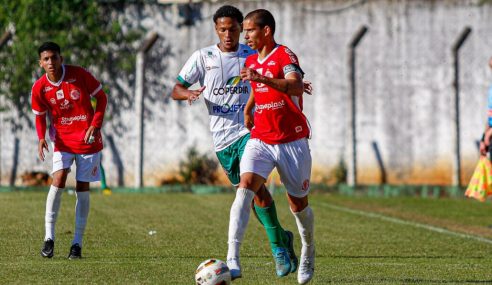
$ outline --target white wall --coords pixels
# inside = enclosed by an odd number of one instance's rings
[[[397,1],[381,0],[377,1],[227,1],[245,12],[258,8],[268,8],[275,16],[277,23],[276,40],[291,48],[298,56],[308,79],[314,83],[315,95],[305,97],[305,112],[313,128],[311,144],[314,168],[313,179],[318,180],[328,177],[341,158],[349,159],[349,97],[348,42],[363,24],[370,29],[359,45],[357,53],[357,110],[359,181],[363,183],[376,183],[380,181],[380,173],[371,142],[378,144],[390,183],[415,183],[450,184],[452,175],[454,114],[453,67],[451,47],[461,31],[468,25],[473,30],[461,50],[461,137],[464,183],[468,180],[478,157],[476,143],[482,133],[486,118],[486,91],[492,76],[487,66],[492,38],[492,8],[490,4],[480,6],[478,1]],[[213,153],[211,137],[208,130],[207,117],[203,100],[191,106],[172,101],[169,96],[175,78],[184,62],[195,49],[217,42],[213,27],[212,16],[220,4],[203,4],[199,11],[202,17],[191,27],[177,26],[183,19],[178,14],[176,6],[151,5],[143,7],[129,6],[121,17],[128,25],[141,26],[150,31],[158,31],[160,38],[150,53],[147,73],[145,137],[145,185],[151,186],[168,173],[175,171],[187,148],[194,144],[203,152]],[[113,134],[116,146],[124,166],[124,179],[128,185],[132,185],[136,142],[133,112],[128,112],[125,122],[127,129],[122,136],[115,136],[111,125],[105,129],[106,134]],[[36,136],[34,130],[25,130],[21,135],[21,149],[18,173],[28,170],[49,170],[51,166],[48,162],[41,164],[36,161]],[[0,163],[3,184],[7,183],[12,161],[13,135],[2,123]],[[113,153],[106,147],[104,163],[109,181],[115,183],[117,176]],[[132,93],[134,86],[127,86],[127,91]]]

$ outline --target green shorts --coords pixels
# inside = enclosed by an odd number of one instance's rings
[[[246,144],[250,137],[250,134],[248,133],[226,148],[216,153],[216,154],[220,163],[227,175],[232,184],[235,186],[239,185],[240,177],[240,170],[239,168],[240,164],[240,160],[243,154]]]

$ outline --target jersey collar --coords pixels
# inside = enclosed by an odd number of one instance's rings
[[[264,58],[260,60],[259,58],[259,54],[258,53],[258,57],[257,59],[258,63],[262,64],[267,61],[270,56],[277,50],[280,45],[278,44],[276,44],[275,48]]]
[[[49,79],[48,74],[44,74],[46,75],[46,78],[50,84],[51,84],[58,87],[62,82],[64,78],[65,74],[65,67],[63,63],[62,66],[62,75],[59,81],[55,83],[56,82],[53,82]]]

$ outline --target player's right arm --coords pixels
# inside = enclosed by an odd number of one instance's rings
[[[35,121],[36,129],[39,141],[38,144],[38,156],[41,161],[45,161],[45,155],[44,150],[46,150],[46,152],[50,152],[49,151],[48,145],[45,139],[45,135],[47,127],[46,120],[46,114],[41,114],[43,115],[36,115]]]
[[[201,51],[197,49],[187,61],[181,70],[177,78],[177,81],[172,90],[171,97],[175,100],[187,100],[190,105],[196,100],[197,100],[205,88],[205,85],[196,90],[187,89],[192,85],[200,81],[202,82],[205,75],[205,73],[201,56]]]
[[[203,86],[196,90],[190,90],[186,87],[180,82],[177,82],[174,86],[171,96],[174,100],[187,100],[190,105],[196,100],[197,100],[205,88],[205,86]]]
[[[254,118],[252,112],[255,105],[255,102],[254,93],[252,90],[251,93],[246,104],[244,111],[244,121],[245,127],[249,129],[250,130],[253,128],[254,124]]]
[[[38,156],[42,162],[45,158],[44,149],[49,153],[48,145],[45,139],[45,136],[47,127],[46,118],[46,114],[47,110],[46,105],[41,98],[39,85],[35,84],[32,89],[31,95],[31,100],[32,110],[35,115],[35,124],[37,135],[39,140],[38,145]]]

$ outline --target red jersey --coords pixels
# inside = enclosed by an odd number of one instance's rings
[[[262,83],[251,81],[251,85],[255,98],[254,128],[251,131],[251,138],[257,138],[269,144],[274,144],[285,143],[308,137],[310,132],[306,118],[302,112],[302,96],[290,96]],[[258,59],[258,54],[251,55],[246,59],[245,66],[254,69],[261,75],[271,78],[277,78],[284,79],[285,75],[291,72],[296,72],[303,73],[299,66],[297,56],[285,46],[277,45],[268,56],[261,60]]]
[[[50,122],[50,128],[49,130],[50,138],[54,143],[54,151],[60,151],[78,154],[88,154],[95,153],[102,150],[103,146],[101,132],[96,133],[95,140],[91,145],[84,142],[84,138],[87,130],[93,122],[94,114],[94,110],[91,103],[91,97],[102,91],[102,87],[99,81],[94,78],[88,71],[81,67],[68,65],[62,65],[63,73],[61,79],[57,82],[51,82],[46,74],[36,81],[32,88],[32,110],[37,115],[41,115],[47,112]]]

